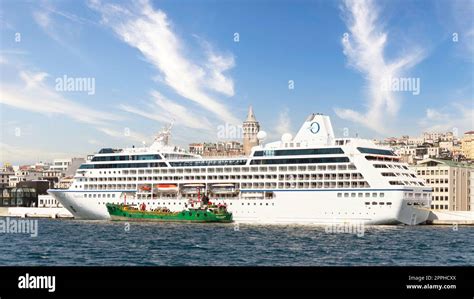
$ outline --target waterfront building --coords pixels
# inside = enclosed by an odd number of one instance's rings
[[[17,186],[19,188],[31,188],[35,189],[36,193],[39,195],[44,195],[48,194],[47,191],[50,187],[50,182],[46,180],[30,180],[32,181],[27,181],[19,182]]]
[[[249,107],[249,108],[247,117],[243,124],[243,148],[244,154],[248,156],[250,154],[253,147],[258,145],[258,142],[257,135],[260,130],[260,126],[258,121],[256,119],[253,110],[252,106]]]
[[[61,208],[63,207],[60,202],[50,195],[46,194],[47,195],[38,195],[38,207],[51,208]]]
[[[0,207],[15,207],[19,206],[24,207],[32,207],[37,206],[38,196],[35,189],[26,187],[19,188],[6,188],[0,189]]]
[[[474,160],[474,131],[469,131],[464,134],[464,135],[461,141],[461,148],[462,152],[466,159],[473,160]]]
[[[409,138],[405,138],[407,146],[408,145],[413,145],[418,146],[422,145],[425,141],[423,138],[413,137],[411,137],[405,136]]]
[[[453,141],[440,141],[439,144],[439,148],[442,150],[446,150],[450,152],[453,150],[454,146],[455,146]]]
[[[190,144],[189,145],[189,152],[194,154],[201,155],[204,153],[204,143],[192,143]]]
[[[429,158],[419,162],[413,168],[421,178],[425,180],[426,185],[433,188],[431,208],[435,210],[462,211],[471,211],[473,199],[474,194],[472,193],[474,186],[473,187],[474,166],[470,164],[454,162],[455,161]]]
[[[56,188],[58,185],[60,178],[64,176],[63,172],[59,170],[55,170],[49,169],[44,171],[43,170],[41,179],[46,180],[50,182],[50,188]]]
[[[21,182],[33,180],[37,180],[42,178],[42,171],[33,170],[28,166],[21,166],[13,175],[9,177],[9,187],[17,187],[17,184]]]
[[[50,168],[52,170],[61,171],[59,172],[65,173],[67,169],[71,163],[71,159],[54,159]]]
[[[12,170],[8,170],[4,169],[6,170],[0,170],[0,188],[4,188],[9,186],[9,181],[10,177],[14,175],[15,174]]]

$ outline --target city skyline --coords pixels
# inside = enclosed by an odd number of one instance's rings
[[[272,141],[287,132],[294,133],[311,111],[331,115],[337,136],[349,135],[370,138],[420,134],[424,131],[446,131],[457,129],[460,135],[473,128],[473,72],[474,28],[470,16],[474,10],[470,1],[373,2],[369,1],[304,1],[294,6],[289,2],[229,2],[214,4],[207,2],[187,2],[185,6],[169,1],[139,1],[116,4],[101,1],[75,2],[44,1],[37,3],[3,1],[1,7],[1,87],[0,112],[2,117],[1,162],[24,163],[61,157],[84,156],[102,147],[140,146],[143,141],[151,142],[153,136],[164,124],[174,120],[173,141],[182,146],[201,141],[217,141],[219,127],[242,124],[249,105],[253,105],[257,119]],[[394,91],[401,79],[410,84],[410,90]]]

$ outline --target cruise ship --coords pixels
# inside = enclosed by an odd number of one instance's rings
[[[389,148],[379,146],[370,140],[355,138],[336,138],[329,117],[322,114],[310,114],[294,137],[285,133],[279,141],[265,143],[266,134],[262,131],[256,135],[258,140],[248,156],[210,158],[188,152],[170,143],[171,126],[167,126],[159,132],[150,146],[119,149],[105,148],[90,156],[79,168],[69,189],[51,189],[47,191],[78,219],[109,219],[106,203],[123,203],[138,206],[144,203],[147,209],[165,207],[173,211],[181,211],[191,202],[199,201],[203,194],[208,194],[211,203],[227,205],[236,222],[262,224],[310,224],[359,223],[379,225],[402,224],[413,225],[425,222],[428,217],[432,190]]]

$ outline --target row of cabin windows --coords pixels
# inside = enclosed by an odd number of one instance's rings
[[[394,158],[389,157],[371,156],[367,155],[366,157],[365,155],[365,159],[369,161],[378,161],[395,162],[399,162],[399,158],[397,157],[392,157]]]
[[[237,165],[245,165],[247,162],[247,160],[201,160],[197,161],[187,161],[169,162],[172,168],[173,167],[180,167],[209,166],[217,166],[230,165],[228,166]]]
[[[421,182],[409,181],[389,181],[389,184],[392,185],[397,185],[418,186],[425,186],[425,184]]]
[[[364,154],[370,154],[383,155],[392,156],[396,156],[394,152],[389,150],[378,149],[359,147],[357,147],[358,151]]]
[[[241,188],[245,189],[254,188],[269,188],[273,189],[275,188],[282,189],[305,188],[312,188],[316,189],[323,188],[368,188],[371,186],[365,181],[325,181],[323,182],[272,182],[246,183],[244,182],[240,184]],[[135,184],[91,184],[87,184],[83,186],[85,190],[113,190],[120,189],[135,190],[137,185]]]
[[[139,160],[160,160],[161,156],[157,154],[150,154],[146,155],[130,155],[110,156],[96,156],[92,158],[93,163],[94,162],[105,161],[118,161]]]
[[[415,178],[417,177],[413,174],[407,173],[399,173],[385,172],[381,172],[382,176],[387,177],[391,177],[402,176],[411,178]]]
[[[363,181],[357,182],[344,181],[340,182],[330,181],[323,182],[288,182],[282,183],[284,182],[275,183],[241,183],[241,188],[245,189],[252,188],[277,188],[281,189],[308,188],[320,189],[321,188],[368,188],[371,186],[367,182]]]
[[[79,178],[80,182],[115,181],[141,181],[152,180],[156,181],[183,180],[230,180],[228,179],[237,180],[250,180],[248,179],[257,180],[272,179],[274,180],[279,179],[280,181],[287,180],[291,181],[306,180],[356,180],[365,178],[359,173],[345,173],[343,174],[302,174],[294,175],[290,174],[284,175],[245,175],[228,175],[214,176],[210,175],[206,176],[170,176],[136,177],[101,177],[83,178]]]
[[[114,168],[139,168],[160,167],[167,167],[166,163],[162,162],[157,162],[155,163],[130,163],[110,164],[83,164],[78,168],[81,169],[95,169]]]
[[[258,165],[279,164],[303,164],[326,163],[345,163],[350,162],[349,158],[347,157],[332,157],[330,158],[306,158],[284,159],[265,159],[253,160],[249,163],[252,165]]]
[[[321,148],[319,149],[295,149],[273,150],[269,150],[255,151],[253,156],[280,156],[301,155],[314,155],[337,154],[344,154],[344,151],[340,148]]]
[[[388,206],[392,205],[392,202],[377,202],[373,201],[375,202],[365,202],[365,205],[388,205]]]
[[[364,193],[360,192],[358,193],[352,192],[354,193],[337,193],[337,197],[360,197],[378,197],[382,198],[386,195],[383,193],[375,193],[377,192],[370,193],[368,192]]]
[[[386,164],[374,164],[372,165],[376,168],[388,168],[401,169],[408,170],[408,167],[403,165]]]
[[[160,174],[189,173],[213,173],[236,172],[257,172],[296,171],[317,171],[356,170],[355,165],[351,164],[347,165],[343,164],[344,165],[311,165],[289,166],[264,166],[223,168],[222,167],[214,168],[196,168],[174,169],[170,168],[152,169],[126,170],[122,170],[122,173],[126,175],[142,174],[146,173],[149,174],[153,173],[155,174],[162,173]],[[107,173],[107,170],[102,173]]]
[[[84,196],[86,198],[115,198],[115,194],[109,194],[111,193],[105,194],[98,193],[100,194],[92,193],[85,193]]]

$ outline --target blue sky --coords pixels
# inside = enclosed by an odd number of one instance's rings
[[[220,126],[240,123],[245,117],[248,106],[252,104],[258,120],[271,139],[279,139],[284,132],[295,133],[309,112],[318,112],[330,115],[337,135],[341,137],[345,129],[352,136],[379,138],[400,135],[417,135],[424,131],[454,130],[460,134],[473,128],[474,103],[474,33],[472,1],[242,1],[51,1],[24,1],[0,0],[1,126],[1,162],[22,163],[72,156],[84,156],[102,147],[120,147],[152,141],[152,135],[174,118],[173,140],[183,146],[195,141],[215,141]],[[95,92],[89,95],[87,90],[64,91],[57,88],[57,78],[70,77],[95,79]],[[410,78],[419,80],[419,95],[412,91],[382,90],[379,82],[384,78]],[[289,89],[289,80],[294,81],[294,89]]]

